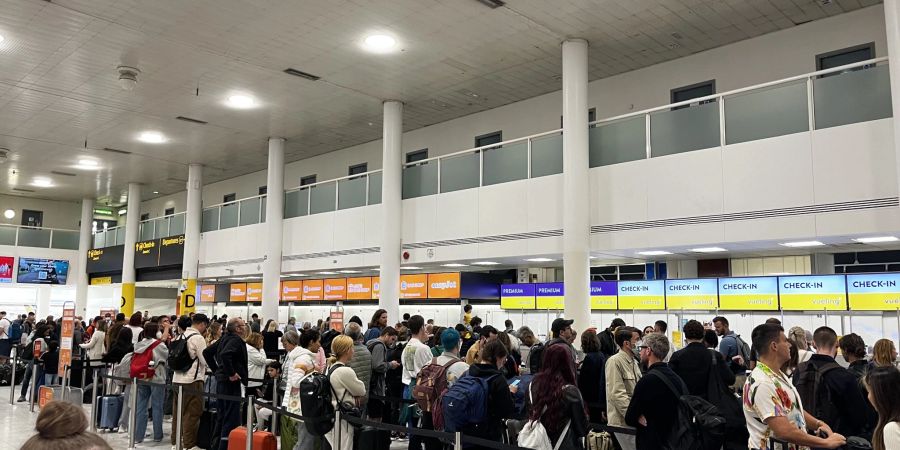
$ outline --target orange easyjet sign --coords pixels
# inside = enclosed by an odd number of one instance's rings
[[[230,286],[230,302],[243,302],[247,300],[247,283],[232,283]]]
[[[301,298],[306,301],[323,300],[324,290],[324,280],[320,279],[315,280],[304,280],[302,283],[302,294]]]
[[[400,298],[405,299],[423,299],[428,297],[428,290],[427,286],[428,282],[428,278],[426,274],[415,274],[413,275],[402,275],[400,278]]]
[[[285,281],[281,283],[281,301],[300,301],[302,296],[302,281]]]
[[[200,285],[200,303],[215,303],[215,285]]]
[[[262,302],[262,291],[263,290],[262,283],[247,283],[247,295],[246,300],[249,302]]]
[[[377,277],[372,277],[372,298],[375,299],[379,299],[380,297],[380,276],[375,276]]]
[[[428,298],[433,299],[455,299],[460,298],[460,273],[439,273],[437,274],[428,274]]]
[[[328,279],[324,280],[324,300],[345,300],[347,287],[345,278],[340,279]]]
[[[349,300],[368,300],[373,298],[372,293],[372,277],[359,277],[357,278],[347,278],[347,293],[346,298]]]

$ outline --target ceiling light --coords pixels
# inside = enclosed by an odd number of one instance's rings
[[[396,45],[396,40],[391,36],[383,34],[374,34],[366,37],[363,42],[365,48],[371,52],[376,53],[387,53],[393,50]]]
[[[5,40],[4,36],[0,35],[0,42],[3,42]]]
[[[99,164],[96,160],[90,159],[79,159],[78,163],[75,168],[83,170],[95,170],[99,169]]]
[[[781,243],[778,245],[794,248],[809,247],[824,246],[825,244],[819,241],[796,241],[794,242],[789,242]]]
[[[31,184],[32,186],[41,187],[51,187],[53,186],[53,182],[49,178],[39,177],[38,177],[33,179]]]
[[[673,253],[671,252],[659,250],[650,250],[652,251],[647,251],[637,252],[638,255],[649,256],[657,256],[670,255]]]
[[[14,218],[16,214],[14,210],[12,209],[8,209],[4,211],[4,217],[7,219],[12,219]]]
[[[151,193],[155,194],[159,194],[159,191],[154,191]]]
[[[900,240],[900,238],[893,236],[877,236],[875,237],[868,237],[853,239],[855,241],[860,243],[869,244],[877,243],[894,242]]]
[[[419,270],[423,269],[421,267],[413,266],[405,266],[400,268],[402,269],[400,270]]]
[[[168,139],[161,132],[155,131],[144,131],[138,135],[137,139],[142,142],[146,143],[157,144],[165,143]]]
[[[455,263],[449,263],[447,264],[443,264],[442,267],[455,268],[461,267],[465,267],[469,266],[467,264]]]
[[[719,247],[700,247],[702,248],[697,248],[691,249],[688,251],[699,253],[712,253],[723,252],[727,251],[726,249]]]
[[[256,101],[253,97],[247,95],[239,94],[228,97],[226,104],[230,107],[237,109],[249,109],[253,108],[257,106]]]
[[[123,216],[127,214],[127,209],[121,209],[118,211],[118,215],[120,216]]]
[[[336,275],[337,273],[338,272],[328,271],[320,271],[322,272],[317,272],[317,274],[324,275]]]
[[[531,262],[549,262],[554,261],[553,259],[549,258],[529,258],[531,259],[526,259],[526,261]]]
[[[499,265],[501,263],[490,261],[481,261],[477,262],[473,262],[472,264],[474,265],[489,266]]]
[[[353,274],[360,273],[359,271],[355,270],[340,270],[339,273],[346,274]]]

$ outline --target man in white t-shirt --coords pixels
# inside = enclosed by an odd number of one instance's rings
[[[428,339],[425,327],[425,321],[423,317],[419,315],[413,315],[408,321],[408,325],[411,337],[403,351],[401,360],[403,368],[402,373],[402,382],[404,385],[404,399],[412,399],[412,384],[423,367],[431,362],[433,357],[430,348],[422,342]],[[414,435],[409,436],[409,450],[421,450],[422,446],[422,440],[420,436]],[[417,426],[419,420],[412,413],[416,408],[409,408],[411,414],[407,425],[411,427]]]
[[[10,329],[12,324],[6,317],[6,311],[0,311],[0,364],[6,364],[10,355],[12,344],[11,340],[9,338]]]

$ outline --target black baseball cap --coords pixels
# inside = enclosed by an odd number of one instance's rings
[[[552,323],[551,330],[555,335],[559,333],[566,328],[571,326],[574,322],[574,320],[567,320],[563,318],[556,318]]]

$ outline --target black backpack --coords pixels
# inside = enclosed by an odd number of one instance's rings
[[[678,399],[677,417],[671,433],[665,440],[665,450],[718,450],[722,448],[725,438],[725,418],[720,415],[716,406],[698,396],[681,394],[688,391],[680,379],[681,389],[677,389],[670,379],[659,371],[653,370],[647,375],[654,375],[661,380]]]
[[[542,361],[543,351],[545,347],[545,344],[541,342],[538,342],[530,348],[528,358],[527,365],[529,368],[531,374],[537,374],[540,370],[542,365]]]
[[[177,372],[184,372],[191,368],[197,358],[191,358],[188,346],[189,339],[195,336],[199,336],[199,334],[192,334],[188,336],[183,335],[169,343],[169,354],[167,362],[168,367]],[[199,364],[197,369],[199,371]]]
[[[833,400],[831,391],[824,382],[824,377],[828,372],[842,368],[835,361],[817,365],[808,361],[800,364],[796,370],[794,384],[800,396],[804,409],[814,416],[835,429],[839,426],[841,413],[837,409]]]
[[[328,375],[316,372],[308,374],[301,380],[299,388],[301,411],[307,431],[314,436],[323,436],[333,429],[335,421],[335,412],[332,402],[332,391]]]
[[[34,340],[32,340],[24,349],[21,354],[19,358],[25,361],[29,361],[33,360],[34,356]]]

